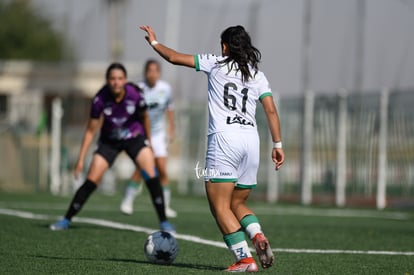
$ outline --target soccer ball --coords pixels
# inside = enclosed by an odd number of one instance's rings
[[[162,231],[158,231],[149,235],[145,243],[144,248],[144,252],[147,258],[151,263],[160,264],[170,264],[174,261],[178,254],[178,245],[177,241],[174,236],[167,232]]]

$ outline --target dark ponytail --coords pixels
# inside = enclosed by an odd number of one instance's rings
[[[236,26],[230,27],[223,31],[221,35],[221,43],[227,43],[229,53],[227,58],[219,63],[231,64],[230,70],[232,70],[234,65],[233,61],[237,63],[238,69],[242,75],[242,81],[245,82],[253,77],[250,69],[249,64],[256,74],[258,70],[258,64],[261,58],[261,54],[259,50],[252,45],[250,36],[245,30],[243,26]]]

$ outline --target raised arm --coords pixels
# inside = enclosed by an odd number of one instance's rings
[[[162,44],[157,41],[155,33],[150,26],[140,26],[140,29],[144,30],[148,34],[144,37],[157,53],[167,61],[175,65],[179,65],[194,68],[195,66],[194,56],[189,54],[180,53]]]

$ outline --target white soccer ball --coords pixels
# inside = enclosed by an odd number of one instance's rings
[[[178,245],[177,241],[174,236],[167,232],[162,231],[158,231],[149,235],[145,243],[144,248],[144,252],[147,258],[151,263],[160,264],[170,264],[174,261],[178,254]]]

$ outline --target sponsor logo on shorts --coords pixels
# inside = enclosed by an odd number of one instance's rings
[[[197,179],[199,179],[203,177],[216,177],[220,175],[221,175],[220,171],[216,170],[218,169],[210,168],[202,168],[199,166],[199,162],[197,162],[195,168],[194,168],[196,175]]]
[[[219,175],[222,176],[232,176],[232,173],[230,172],[219,172]]]

